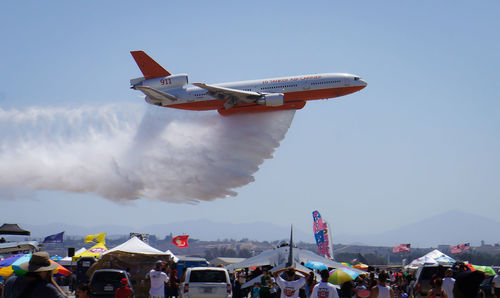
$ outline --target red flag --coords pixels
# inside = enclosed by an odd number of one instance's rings
[[[392,250],[393,253],[410,252],[410,244],[402,244],[395,246]]]
[[[182,235],[174,237],[172,241],[173,243],[174,244],[179,247],[189,247],[188,243],[188,239],[189,235]]]

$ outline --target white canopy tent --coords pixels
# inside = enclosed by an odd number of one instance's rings
[[[121,244],[107,251],[103,255],[115,252],[122,252],[136,254],[159,255],[164,255],[168,254],[161,251],[147,244],[136,237],[132,237],[132,238]]]
[[[170,250],[165,251],[165,253],[169,255],[170,255],[170,256],[175,263],[177,263],[179,259],[178,257],[173,254]]]
[[[421,257],[414,260],[407,266],[406,267],[410,269],[416,269],[421,266],[428,265],[430,266],[435,265],[451,265],[456,262],[455,260],[447,255],[436,249],[432,251]]]

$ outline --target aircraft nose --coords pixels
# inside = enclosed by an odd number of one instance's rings
[[[351,78],[354,86],[361,87],[361,89],[362,89],[367,86],[367,82],[359,77],[360,76],[354,76]]]

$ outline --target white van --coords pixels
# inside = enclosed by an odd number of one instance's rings
[[[232,290],[231,283],[228,272],[225,268],[217,267],[192,267],[187,269],[184,280],[181,284],[180,291],[180,298],[232,298]]]

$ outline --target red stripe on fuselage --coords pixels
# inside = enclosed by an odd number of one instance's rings
[[[356,86],[352,87],[345,87],[322,89],[298,91],[294,92],[284,92],[284,105],[276,107],[269,107],[262,105],[251,103],[253,104],[239,104],[227,110],[223,107],[225,100],[211,100],[195,101],[188,103],[174,104],[165,106],[165,107],[181,109],[202,111],[207,110],[224,110],[227,112],[221,112],[221,114],[231,114],[231,110],[237,110],[241,113],[246,111],[241,111],[243,108],[249,112],[258,112],[270,110],[297,109],[301,109],[305,104],[305,100],[312,100],[332,98],[341,96],[356,92],[364,88],[364,86]],[[294,108],[296,106],[299,108]]]

